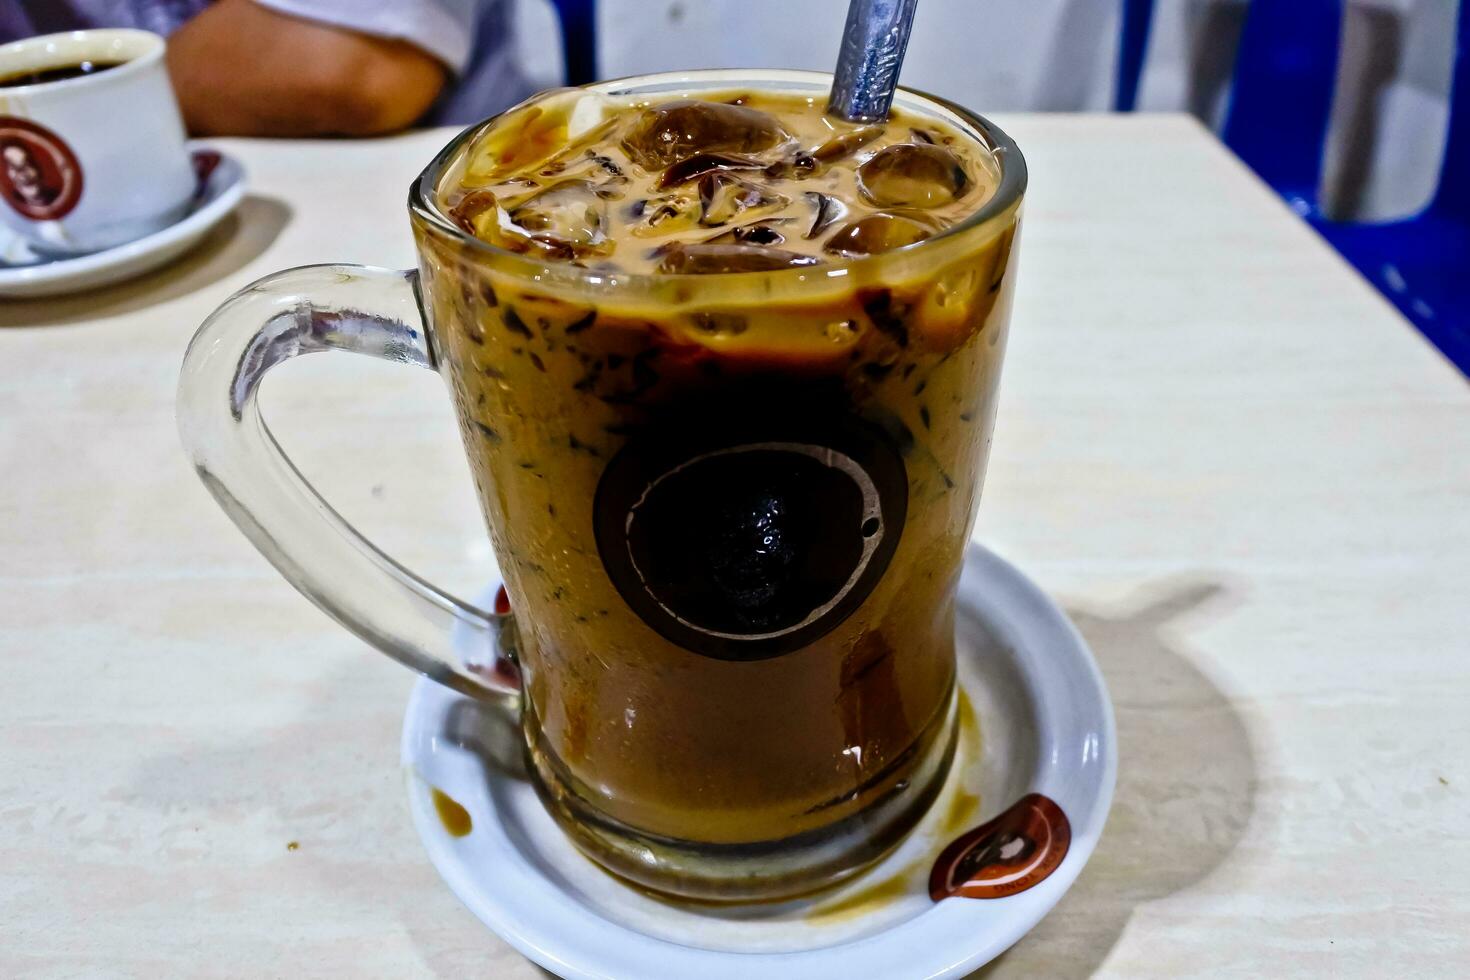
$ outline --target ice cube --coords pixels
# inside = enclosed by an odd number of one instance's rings
[[[713,237],[705,240],[709,243],[720,244],[743,244],[765,246],[775,246],[784,244],[786,238],[776,226],[787,223],[790,219],[769,219],[728,229]]]
[[[797,148],[789,150],[784,158],[768,165],[764,172],[767,177],[801,180],[820,175],[833,163],[846,157],[884,133],[882,126],[864,126],[832,137],[809,150]]]
[[[786,179],[801,180],[813,176],[821,169],[822,165],[808,151],[797,149],[788,153],[786,157],[769,164],[764,171],[765,176],[772,179]]]
[[[605,155],[597,153],[589,148],[586,152],[587,158],[595,168],[603,174],[613,179],[621,181],[626,180],[626,176],[622,168],[612,159]]]
[[[511,251],[537,254],[550,259],[573,260],[610,254],[614,246],[605,233],[605,207],[594,186],[584,180],[564,180],[527,196],[498,201],[488,190],[469,194],[451,210],[451,216],[463,227],[485,241]]]
[[[692,188],[633,202],[628,213],[630,218],[629,233],[636,237],[652,237],[666,235],[696,226],[699,222],[703,208],[697,192]]]
[[[811,151],[811,157],[823,163],[829,163],[844,158],[882,135],[885,127],[877,125],[867,125],[832,137]]]
[[[851,258],[881,253],[918,242],[930,237],[934,230],[913,217],[887,212],[876,212],[846,224],[837,230],[824,245],[824,251]]]
[[[742,244],[695,244],[673,243],[656,249],[654,255],[659,259],[657,271],[667,274],[707,274],[772,271],[821,265],[822,261],[818,258],[781,249]]]
[[[806,192],[804,196],[812,205],[814,209],[813,221],[805,237],[815,238],[834,222],[844,216],[847,211],[846,205],[835,197],[817,192]]]
[[[701,153],[719,152],[750,153],[767,149],[786,139],[787,135],[773,115],[749,107],[692,100],[675,100],[647,108],[634,121],[621,145],[634,162],[650,171],[669,166]]]
[[[610,200],[621,199],[629,180],[623,169],[616,161],[592,148],[574,146],[543,162],[538,172],[538,179],[516,177],[497,185],[492,185],[487,189],[498,192],[504,199],[514,197],[512,185],[518,182],[528,183],[532,188],[558,181],[577,179],[590,182],[595,186],[598,196]]]
[[[472,235],[486,239],[490,230],[498,223],[499,209],[497,197],[493,192],[486,190],[477,190],[464,195],[460,200],[448,208],[448,216],[459,226]]]
[[[880,207],[908,207],[931,208],[949,203],[959,198],[969,186],[970,179],[961,162],[952,151],[943,146],[921,143],[892,144],[877,152],[859,167],[857,173],[859,190],[867,200]]]
[[[574,88],[545,93],[532,102],[510,110],[479,134],[465,155],[460,181],[467,186],[483,186],[499,180],[505,175],[551,159],[570,143],[579,143],[600,137],[599,127],[611,128],[615,121],[610,114],[611,101],[604,97],[594,97]]]
[[[703,153],[688,158],[669,166],[656,185],[661,189],[680,185],[710,173],[722,171],[757,170],[764,166],[760,161],[749,158],[709,153]]]
[[[600,246],[604,241],[605,206],[595,187],[587,180],[575,179],[558,182],[524,200],[509,211],[508,216],[511,222],[519,228],[544,240],[564,243],[576,250]]]
[[[749,181],[724,172],[707,173],[699,179],[699,192],[702,209],[700,223],[712,227],[721,226],[738,217],[750,217],[760,212],[780,209],[789,203],[789,199]]]

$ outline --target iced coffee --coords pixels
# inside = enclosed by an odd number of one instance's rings
[[[946,116],[898,110],[883,124],[851,124],[826,116],[822,99],[765,90],[620,95],[576,90],[542,95],[467,137],[435,189],[435,205],[465,236],[419,220],[425,297],[516,621],[532,769],[549,806],[583,847],[612,869],[657,888],[715,898],[765,897],[830,881],[884,852],[918,818],[941,782],[953,747],[954,592],[981,485],[1014,271],[1009,261],[1019,202],[991,208],[1003,170],[991,147]]]

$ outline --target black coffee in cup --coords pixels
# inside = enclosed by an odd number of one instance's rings
[[[0,88],[26,86],[64,80],[96,74],[118,66],[124,62],[88,61],[21,72],[0,77]]]

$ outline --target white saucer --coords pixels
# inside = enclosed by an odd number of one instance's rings
[[[212,148],[191,141],[190,149],[200,181],[188,211],[179,221],[159,231],[111,249],[72,258],[49,258],[33,253],[27,243],[6,229],[0,227],[0,298],[28,298],[67,294],[110,284],[145,273],[184,253],[236,208],[245,191],[245,171],[239,161]]]
[[[519,731],[492,718],[483,706],[424,679],[417,684],[408,707],[402,742],[413,821],[435,867],[472,913],[527,957],[567,980],[666,977],[742,980],[960,977],[1000,954],[1028,931],[1056,904],[1089,859],[1108,814],[1117,770],[1113,712],[1101,674],[1079,634],[1051,600],[1011,565],[977,546],[968,555],[959,590],[959,678],[976,723],[963,720],[956,763],[938,800],[918,828],[875,868],[831,892],[778,905],[698,906],[657,899],[613,879],[580,854],[554,824],[519,771]],[[930,895],[931,873],[941,855],[947,868],[960,852],[1000,854],[1002,861],[980,862],[957,893],[936,902]],[[473,826],[466,835],[454,837],[435,805],[434,789],[462,805]],[[1003,813],[1007,820],[971,833]],[[1031,840],[1012,836],[1023,825]]]

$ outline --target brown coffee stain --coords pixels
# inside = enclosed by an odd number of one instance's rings
[[[959,790],[950,801],[938,829],[939,836],[946,840],[967,828],[973,822],[978,812],[981,797]]]
[[[979,766],[982,750],[982,737],[977,714],[967,693],[961,686],[957,691],[957,713],[958,743],[955,763],[957,767]],[[978,811],[980,800],[979,795],[966,792],[963,788],[959,788],[947,807],[940,829],[941,836],[947,838],[967,827]]]
[[[982,742],[978,717],[966,691],[962,687],[957,690],[957,714],[958,742],[955,765],[960,768],[978,765],[981,755]],[[979,795],[967,792],[960,786],[949,800],[938,828],[939,836],[945,840],[968,828],[978,812],[980,801]]]
[[[473,823],[469,812],[459,803],[438,789],[431,787],[431,794],[434,807],[442,825],[452,837],[464,837],[472,831]]]
[[[823,925],[852,920],[879,910],[902,898],[905,894],[919,891],[914,881],[923,870],[929,859],[925,858],[911,864],[889,877],[831,903],[814,909],[805,915],[806,921]]]
[[[818,907],[807,913],[807,921],[824,925],[853,919],[878,911],[898,900],[905,894],[923,886],[917,884],[926,873],[929,858],[920,858],[891,876],[829,904]],[[956,787],[946,804],[943,797],[935,804],[945,807],[936,833],[940,840],[947,840],[968,828],[979,813],[980,795],[967,792],[961,787]],[[975,765],[980,758],[981,738],[979,722],[973,705],[963,687],[957,690],[957,725],[960,744],[956,760],[956,766]]]
[[[967,754],[962,754],[961,758],[968,762],[978,761],[981,744],[981,734],[979,722],[972,703],[963,687],[959,687],[957,693],[957,710],[959,734],[963,748],[972,751]]]

